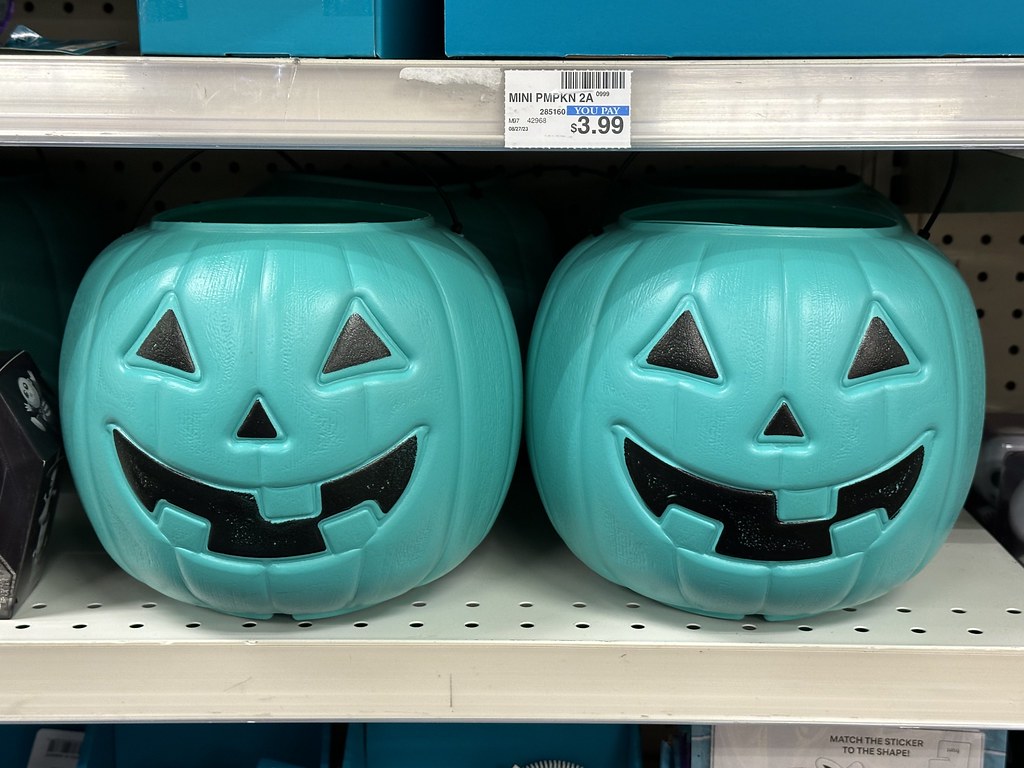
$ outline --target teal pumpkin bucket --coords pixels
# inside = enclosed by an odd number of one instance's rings
[[[342,201],[248,198],[173,209],[109,246],[90,269],[75,299],[63,350],[61,401],[68,458],[83,504],[105,548],[128,573],[171,597],[232,614],[262,618],[278,613],[308,618],[344,613],[386,600],[447,573],[467,556],[489,530],[507,491],[518,446],[521,414],[520,356],[510,311],[494,270],[478,251],[416,210]]]
[[[883,594],[919,572],[945,540],[968,490],[982,432],[984,379],[980,331],[971,298],[957,271],[938,251],[884,215],[838,206],[812,206],[774,201],[681,202],[631,211],[604,234],[579,244],[558,268],[543,299],[528,358],[527,446],[541,497],[554,526],[575,554],[603,577],[664,603],[710,616],[792,618],[853,606]]]
[[[278,175],[258,190],[258,194],[351,199],[413,208],[429,212],[442,227],[457,226],[465,238],[482,252],[495,268],[508,299],[522,344],[525,348],[545,283],[550,274],[554,261],[547,224],[539,208],[505,188],[499,178],[443,183],[438,185],[372,181],[337,176],[291,173]]]

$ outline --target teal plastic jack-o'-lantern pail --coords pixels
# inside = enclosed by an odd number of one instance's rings
[[[984,409],[984,374],[979,326],[970,295],[953,264],[891,217],[843,206],[815,206],[785,201],[723,200],[682,202],[633,210],[603,234],[579,244],[558,268],[543,299],[528,356],[527,444],[542,500],[555,527],[575,554],[600,575],[663,603],[712,616],[794,618],[858,604],[881,595],[918,572],[942,544],[965,499],[978,450]]]
[[[61,398],[68,458],[83,504],[105,548],[129,574],[172,597],[236,615],[318,617],[346,612],[381,602],[441,576],[461,562],[488,532],[507,490],[518,446],[521,415],[520,358],[512,316],[494,270],[476,249],[438,227],[421,211],[346,201],[252,198],[203,204],[170,211],[111,245],[90,268],[74,302],[63,353]]]

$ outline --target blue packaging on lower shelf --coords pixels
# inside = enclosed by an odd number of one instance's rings
[[[415,765],[419,768],[504,768],[515,765],[525,768],[544,761],[549,765],[579,765],[588,768],[640,768],[641,762],[638,727],[626,725],[556,724],[429,724],[372,723],[350,725],[347,737],[343,768],[404,768]]]

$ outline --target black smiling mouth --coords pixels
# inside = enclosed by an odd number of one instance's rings
[[[410,480],[417,456],[417,436],[409,437],[378,458],[350,473],[320,484],[321,511],[317,516],[273,522],[262,516],[255,493],[214,487],[164,465],[137,446],[118,429],[113,429],[113,438],[117,455],[129,485],[140,503],[152,514],[161,500],[210,522],[208,551],[222,554],[250,558],[279,558],[315,554],[327,551],[327,545],[319,528],[319,523],[367,501],[374,501],[383,513],[387,514],[403,494]]]
[[[670,505],[676,505],[721,523],[723,527],[714,549],[720,555],[756,561],[796,561],[822,558],[835,554],[830,533],[833,525],[882,508],[889,521],[896,517],[916,486],[924,461],[924,446],[920,446],[894,465],[862,480],[839,488],[835,514],[827,519],[798,522],[778,519],[776,493],[768,490],[747,490],[709,481],[664,462],[630,439],[624,438],[624,456],[628,472],[636,489],[650,512],[659,519]]]

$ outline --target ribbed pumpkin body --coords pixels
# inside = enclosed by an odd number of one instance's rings
[[[329,616],[377,603],[440,576],[462,561],[486,534],[505,496],[518,445],[521,387],[518,349],[509,308],[493,270],[478,252],[411,211],[359,204],[253,199],[178,210],[111,245],[91,268],[76,298],[62,361],[62,403],[69,460],[86,510],[107,550],[130,574],[172,597],[240,615]]]
[[[828,208],[737,201],[654,207],[628,213],[617,227],[576,247],[556,272],[541,307],[529,356],[527,442],[543,502],[556,528],[579,558],[607,578],[670,605],[716,616],[764,615],[774,619],[803,616],[867,601],[905,581],[927,562],[946,538],[966,494],[978,449],[984,405],[984,377],[979,328],[969,293],[954,268],[937,251],[886,218]]]

